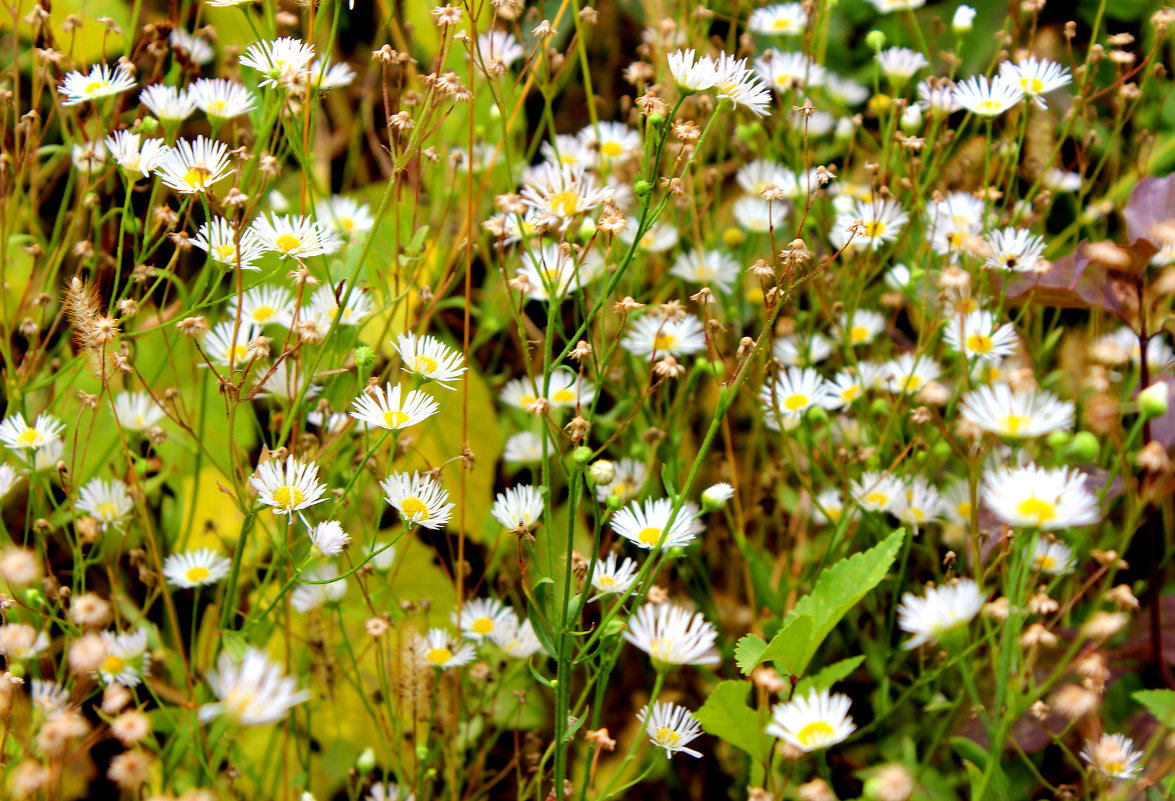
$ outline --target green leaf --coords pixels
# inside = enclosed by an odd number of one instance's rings
[[[749,681],[725,681],[720,683],[703,705],[695,714],[704,731],[725,741],[747,753],[755,760],[766,761],[770,753],[770,740],[760,726],[758,713],[747,705],[746,698],[751,685]]]
[[[998,762],[994,767],[985,787],[983,785],[983,775],[988,765],[989,753],[981,746],[972,740],[962,737],[953,737],[950,742],[953,750],[964,762],[971,786],[971,798],[975,801],[986,801],[986,799],[1005,799],[1009,797],[1009,782]]]
[[[807,660],[804,655],[809,651],[815,621],[809,614],[801,614],[791,618],[773,638],[759,657],[759,662],[774,661],[781,664],[788,674],[798,675],[802,672]]]
[[[794,695],[806,696],[811,690],[821,690],[830,688],[837,682],[842,680],[854,672],[865,660],[865,655],[854,657],[839,661],[825,668],[814,676],[810,676],[797,683]]]
[[[1156,718],[1165,726],[1172,727],[1175,723],[1175,691],[1164,689],[1160,690],[1144,690],[1133,693],[1132,697],[1141,704]]]
[[[814,622],[813,632],[807,643],[806,652],[793,664],[792,673],[801,674],[822,643],[848,611],[862,599],[882,581],[896,558],[905,537],[905,529],[898,529],[874,548],[845,559],[826,569],[821,573],[812,591],[798,602],[792,612],[793,617],[809,614]]]
[[[734,652],[736,662],[740,670],[744,675],[748,675],[760,662],[761,655],[767,647],[766,641],[756,635],[748,634],[741,638],[736,645]]]

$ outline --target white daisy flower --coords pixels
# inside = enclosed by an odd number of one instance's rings
[[[905,353],[883,366],[886,378],[886,387],[890,392],[911,394],[921,391],[929,383],[937,379],[941,374],[941,367],[932,359],[919,356],[913,353]]]
[[[967,239],[981,235],[985,225],[985,209],[983,200],[965,192],[951,192],[945,199],[929,203],[923,217],[927,238],[931,240],[932,250],[941,255],[948,255],[954,260],[958,258]]]
[[[450,348],[431,336],[418,336],[410,331],[397,336],[396,340],[392,343],[401,359],[403,371],[436,383],[447,389],[453,389],[449,384],[455,381],[459,381],[466,370],[462,354]]]
[[[542,457],[542,439],[537,435],[528,431],[523,431],[509,437],[503,447],[503,459],[508,462],[523,464],[531,464],[540,461]]]
[[[20,475],[14,468],[7,464],[0,463],[0,499],[3,499],[16,485],[19,481]]]
[[[691,542],[705,529],[697,519],[698,507],[690,502],[683,504],[674,519],[671,527],[667,528],[674,503],[667,498],[642,502],[633,502],[616,512],[611,521],[610,526],[614,532],[644,549],[664,548],[683,547]]]
[[[840,490],[836,488],[829,488],[820,492],[813,500],[812,513],[812,520],[819,525],[824,525],[838,522],[844,513],[845,505]]]
[[[1043,238],[1033,234],[1028,230],[1012,227],[1007,227],[984,234],[983,240],[990,250],[990,254],[985,260],[985,266],[991,269],[999,269],[1020,272],[1035,272],[1047,264],[1042,261],[1045,245]]]
[[[904,489],[895,505],[894,514],[900,520],[916,528],[939,519],[944,509],[944,504],[938,489],[921,476],[917,476],[904,485]]]
[[[833,348],[830,342],[823,336],[817,333],[811,333],[806,336],[796,335],[790,335],[778,338],[773,342],[772,349],[773,356],[783,364],[789,366],[809,366],[825,361],[833,352]]]
[[[851,703],[847,695],[831,694],[828,689],[820,690],[813,689],[804,697],[793,697],[789,702],[777,704],[772,708],[772,722],[766,727],[766,733],[778,737],[803,752],[810,752],[829,747],[845,740],[857,728],[848,714]]]
[[[259,465],[255,475],[250,478],[250,482],[258,491],[258,501],[273,508],[274,514],[288,514],[325,501],[326,486],[318,481],[318,466],[316,462],[302,462],[290,454],[283,465],[276,460],[269,460]]]
[[[257,102],[251,92],[244,86],[225,79],[196,79],[188,89],[188,95],[192,103],[205,113],[211,121],[218,124],[230,119],[246,114],[255,108]]]
[[[943,497],[944,511],[948,521],[957,525],[969,526],[971,521],[972,505],[969,484],[965,481],[958,481],[945,492]]]
[[[915,10],[925,5],[926,0],[867,0],[877,12],[882,14],[898,11],[906,11]]]
[[[439,483],[426,475],[422,476],[415,473],[410,474],[406,473],[396,473],[388,476],[380,485],[384,491],[386,502],[398,511],[405,525],[417,525],[434,530],[443,527],[450,519],[455,505],[448,502],[449,494]]]
[[[249,226],[260,245],[267,251],[276,253],[280,259],[291,258],[299,260],[315,256],[334,253],[341,248],[342,242],[338,235],[306,216],[262,214]],[[322,286],[314,297],[324,290],[334,297],[330,286]]]
[[[239,264],[242,270],[260,270],[253,264],[265,253],[265,249],[259,241],[251,228],[245,228],[238,233],[231,222],[222,217],[215,217],[202,225],[197,235],[190,240],[192,244],[208,253],[213,261],[228,268],[233,268]]]
[[[123,428],[134,431],[143,431],[151,427],[164,418],[165,414],[164,410],[158,406],[150,394],[143,392],[123,392],[115,396],[113,405],[115,417]]]
[[[36,706],[51,717],[69,708],[70,693],[58,683],[34,678],[31,683],[31,699]]]
[[[718,482],[706,488],[701,495],[702,509],[707,512],[714,511],[722,508],[735,494],[733,486],[726,482]]]
[[[668,67],[676,85],[679,90],[688,94],[706,91],[717,83],[719,77],[716,63],[708,57],[695,58],[695,50],[691,49],[678,50],[668,54],[667,59]]]
[[[107,137],[105,143],[113,159],[132,181],[149,176],[156,168],[170,149],[162,139],[148,138],[122,130]]]
[[[808,15],[801,3],[795,2],[789,2],[772,5],[753,10],[747,20],[747,28],[753,32],[766,35],[795,36],[802,34],[807,25]]]
[[[1087,740],[1084,748],[1081,753],[1082,758],[1097,772],[1110,779],[1132,780],[1143,771],[1143,753],[1134,747],[1134,740],[1121,734],[1104,734],[1097,740]]]
[[[858,309],[851,313],[842,313],[839,320],[839,329],[847,344],[854,346],[870,344],[878,334],[884,331],[886,327],[886,317],[878,312],[866,309]]]
[[[755,197],[742,197],[735,201],[732,208],[732,215],[739,226],[753,233],[767,233],[782,226],[789,211],[789,203],[784,200],[765,201]],[[731,280],[738,276],[734,275]]]
[[[789,367],[778,375],[773,383],[763,387],[760,392],[760,401],[765,407],[773,409],[779,415],[799,418],[812,408],[828,408],[840,405],[833,400],[827,383],[814,368]]]
[[[1048,108],[1042,96],[1070,84],[1071,75],[1068,69],[1055,62],[1031,56],[1019,63],[1005,61],[1000,64],[1000,76],[1016,87],[1040,108]]]
[[[873,471],[865,472],[859,479],[853,481],[850,486],[850,494],[863,510],[873,512],[892,512],[899,508],[905,499],[905,488],[899,479],[891,475]]]
[[[684,707],[671,703],[655,702],[651,712],[647,704],[638,714],[638,720],[645,725],[646,733],[654,746],[665,750],[667,760],[672,758],[675,753],[683,753],[697,758],[702,756],[701,752],[685,747],[702,733],[701,725],[691,711]]]
[[[1055,193],[1064,192],[1068,193],[1075,192],[1081,189],[1084,183],[1082,176],[1078,173],[1064,170],[1054,167],[1045,171],[1041,180],[1044,187]]]
[[[532,530],[538,523],[544,508],[543,499],[538,489],[529,485],[521,485],[509,488],[504,492],[497,495],[490,514],[504,527],[511,530],[523,529]]]
[[[830,233],[830,239],[839,249],[849,245],[877,250],[887,243],[895,241],[909,220],[909,216],[896,201],[887,198],[883,200],[857,201],[851,213],[838,216]],[[859,222],[863,224],[864,230],[851,238],[847,230]]]
[[[639,493],[645,482],[647,474],[647,469],[644,463],[629,457],[625,457],[613,462],[613,479],[609,484],[596,486],[597,499],[602,503],[607,501],[613,495],[626,502],[633,499]]]
[[[1055,576],[1067,574],[1072,570],[1074,563],[1071,549],[1061,541],[1049,540],[1042,537],[1037,539],[1033,557],[1033,566],[1043,574]]]
[[[91,176],[101,171],[104,167],[109,153],[103,141],[93,141],[73,145],[71,149],[71,162],[78,171],[87,175]]]
[[[827,382],[827,388],[831,398],[826,408],[840,408],[851,405],[863,395],[866,387],[862,378],[857,374],[847,371],[841,371],[836,374],[835,378]]]
[[[499,66],[503,71],[511,68],[516,61],[525,58],[525,51],[513,34],[502,30],[493,29],[479,35],[477,39],[477,50],[485,64],[491,68],[491,75],[495,66]]]
[[[936,641],[944,634],[958,627],[964,626],[977,615],[984,603],[984,594],[974,580],[963,578],[942,586],[928,588],[924,597],[918,597],[911,593],[904,593],[898,611],[898,626],[904,631],[913,635],[902,647],[912,649],[931,641]]]
[[[595,251],[586,251],[578,258],[571,252],[566,252],[554,243],[544,243],[521,253],[522,265],[517,271],[517,275],[526,277],[530,287],[526,297],[541,301],[549,300],[553,291],[556,297],[562,297],[571,292],[578,292],[595,279],[603,265],[603,261]]]
[[[668,603],[659,604],[647,603],[630,618],[624,637],[631,644],[648,654],[656,665],[717,665],[721,660],[715,648],[717,633],[713,625],[705,620],[701,613],[692,613],[687,609]]]
[[[492,635],[503,627],[512,623],[517,627],[518,618],[514,610],[497,599],[485,598],[467,601],[456,611],[451,614],[451,622],[458,627],[465,638],[478,642]]]
[[[332,562],[314,566],[301,574],[299,581],[291,592],[290,597],[291,606],[297,611],[304,614],[327,605],[337,605],[346,596],[347,584],[346,579],[338,579],[338,570]]]
[[[172,29],[169,37],[169,41],[173,48],[185,52],[192,63],[199,65],[209,64],[214,58],[214,52],[210,43],[204,39],[194,35],[181,28],[177,27]]]
[[[520,623],[515,616],[504,621],[496,627],[489,637],[503,652],[516,659],[527,659],[544,650],[533,628],[533,625],[529,619]]]
[[[113,69],[105,64],[98,64],[93,66],[87,75],[74,70],[65,75],[59,89],[60,94],[65,98],[62,102],[63,106],[72,106],[88,101],[94,101],[122,93],[134,87],[136,82],[132,76],[118,68]]]
[[[36,629],[29,625],[20,623],[0,624],[0,654],[11,660],[31,659],[36,657],[49,647],[49,639],[45,632]]]
[[[1021,391],[1012,389],[1008,384],[1000,383],[981,387],[964,395],[961,401],[960,410],[962,418],[984,430],[1009,439],[1023,439],[1043,436],[1057,430],[1070,429],[1073,425],[1075,410],[1073,403],[1060,400],[1057,396],[1045,390]]]
[[[292,87],[307,70],[315,54],[314,46],[292,37],[283,37],[273,41],[261,41],[253,43],[239,56],[239,64],[251,67],[260,73],[260,87]]]
[[[227,144],[199,136],[194,142],[181,139],[163,157],[156,169],[156,173],[162,182],[182,194],[194,194],[208,191],[214,184],[226,175],[229,169]]]
[[[415,650],[418,660],[425,665],[443,670],[464,665],[472,661],[477,653],[473,643],[456,641],[445,629],[434,628],[429,630],[425,637],[417,636],[415,642]]]
[[[250,647],[239,660],[226,650],[220,653],[216,670],[207,674],[207,683],[219,701],[200,708],[199,719],[205,723],[217,717],[224,716],[241,726],[265,725],[284,719],[291,708],[310,699],[311,693],[307,690],[298,691],[296,679],[283,676],[281,666],[270,662],[263,652]]]
[[[348,86],[354,82],[355,73],[349,64],[340,62],[332,64],[327,60],[316,60],[311,63],[308,73],[299,73],[296,77],[299,86],[304,86],[308,75],[309,85],[318,92]]]
[[[870,89],[852,80],[828,71],[825,76],[824,87],[827,94],[833,99],[849,107],[860,105],[868,100],[872,93]]]
[[[121,633],[101,632],[101,637],[106,647],[106,657],[96,673],[107,684],[120,684],[126,687],[134,687],[140,685],[142,672],[147,668],[149,659],[147,651],[148,645],[147,631],[141,627],[133,631]]]
[[[372,230],[376,222],[368,205],[350,197],[336,195],[319,201],[316,205],[315,210],[318,219],[328,225],[341,235],[364,234]]]
[[[613,552],[603,562],[598,562],[592,574],[592,586],[598,593],[588,600],[592,602],[610,594],[623,595],[628,592],[637,576],[639,567],[633,559],[626,557],[622,558]]]
[[[1010,322],[998,326],[994,315],[987,311],[976,311],[963,315],[957,315],[952,317],[946,328],[945,341],[954,350],[969,359],[974,358],[995,361],[1014,353],[1018,340],[1014,327]]]
[[[680,320],[662,319],[657,314],[646,314],[631,323],[629,330],[621,342],[621,346],[634,356],[682,356],[704,351],[706,347],[706,340],[703,327],[699,319],[691,314],[684,315]]]
[[[296,299],[286,288],[273,285],[260,285],[246,291],[241,299],[242,324],[254,326],[260,328],[266,325],[277,325],[289,329],[293,324]],[[236,301],[230,301],[227,313],[236,314]]]
[[[0,442],[11,449],[37,450],[60,440],[66,426],[54,416],[44,413],[37,416],[32,425],[27,424],[22,413],[15,413],[0,421]]]
[[[595,126],[590,125],[582,129],[576,136],[583,146],[606,162],[621,158],[630,154],[641,154],[643,145],[639,132],[623,123],[617,122],[600,121]]]
[[[580,167],[587,169],[594,169],[598,159],[597,154],[588,148],[579,137],[567,134],[558,134],[550,141],[544,141],[540,147],[540,152],[545,162],[556,168],[563,166]],[[529,215],[539,215],[536,210],[530,208]]]
[[[786,191],[796,183],[794,174],[776,162],[760,159],[756,159],[742,166],[736,173],[736,180],[741,188],[751,195],[758,197],[769,187],[773,186]]]
[[[1024,91],[1000,73],[991,80],[982,75],[974,76],[959,83],[955,90],[955,98],[962,107],[981,117],[996,117],[1013,107],[1024,98]]]
[[[195,112],[196,106],[186,89],[182,89],[162,84],[154,84],[145,88],[140,92],[139,101],[145,107],[158,119],[165,122],[177,123],[185,120]]]
[[[891,47],[876,54],[875,58],[882,72],[894,86],[901,86],[916,73],[930,64],[921,53],[904,47]]]
[[[342,552],[351,540],[350,535],[344,530],[339,522],[334,520],[328,520],[319,523],[309,529],[308,534],[313,551],[324,556],[335,556]]]
[[[925,108],[948,115],[962,108],[956,96],[955,85],[952,81],[944,78],[933,78],[920,82],[917,86],[917,94]]]
[[[718,250],[707,250],[696,249],[679,255],[670,272],[685,281],[711,286],[721,293],[728,293],[732,285],[739,275],[740,271],[739,264],[730,256]]]
[[[582,166],[575,165],[542,163],[528,170],[524,176],[521,194],[523,202],[541,214],[561,220],[568,220],[577,215],[591,211],[613,195],[609,187],[600,187],[594,175],[586,172]]]
[[[548,389],[547,399],[552,408],[566,408],[575,407],[592,402],[595,394],[595,388],[590,382],[580,379],[578,375],[568,370],[557,370],[551,374]]]
[[[309,318],[317,321],[324,332],[335,322],[339,325],[357,325],[372,314],[374,310],[367,293],[357,288],[348,293],[345,282],[340,282],[337,291],[328,286],[319,287],[311,298]],[[339,304],[344,299],[345,303]]]
[[[121,526],[134,508],[134,504],[127,487],[123,482],[117,479],[106,481],[95,478],[82,487],[75,505],[76,509],[96,519],[103,529],[109,526]]]
[[[1097,497],[1087,489],[1084,474],[1069,468],[1051,469],[1030,464],[1020,467],[993,470],[985,475],[982,488],[985,505],[1002,521],[1013,527],[1036,527],[1046,531],[1091,525],[1100,519]]]
[[[417,425],[435,414],[439,411],[439,404],[426,393],[420,390],[410,390],[404,393],[399,385],[394,386],[388,383],[382,392],[377,388],[371,388],[352,401],[353,410],[349,414],[354,418],[368,425],[388,430],[400,430]]]
[[[173,554],[166,559],[163,565],[163,576],[173,585],[183,588],[193,588],[217,583],[228,575],[231,569],[231,561],[208,548]]]
[[[770,49],[754,62],[754,69],[766,84],[782,95],[792,89],[804,89],[819,86],[824,83],[826,73],[824,68],[802,52],[781,52]]]
[[[227,367],[231,362],[239,368],[250,360],[250,352],[247,344],[260,335],[260,330],[246,323],[237,326],[232,319],[218,323],[203,336],[202,347],[209,360],[216,365]],[[237,334],[234,339],[234,328]]]
[[[756,117],[766,116],[772,97],[771,92],[755,72],[747,67],[746,58],[739,59],[727,54],[722,54],[716,65],[718,76],[715,86],[718,98],[729,100],[735,107],[748,110]]]

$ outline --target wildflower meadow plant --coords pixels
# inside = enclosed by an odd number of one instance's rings
[[[340,0],[109,0],[96,4],[21,0],[0,28],[0,294],[0,798],[327,801],[611,801],[626,798],[912,801],[1169,798],[1175,796],[1175,408],[1175,116],[1170,75],[1175,11],[1158,0],[988,3],[906,0],[422,4]]]

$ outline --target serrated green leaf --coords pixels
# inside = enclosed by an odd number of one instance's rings
[[[805,656],[809,651],[815,625],[814,619],[809,614],[800,614],[789,619],[782,629],[773,637],[759,658],[760,663],[770,661],[778,662],[789,675],[800,675],[807,661]]]
[[[823,669],[814,676],[810,676],[798,682],[794,695],[805,696],[812,690],[821,690],[831,688],[835,683],[844,679],[856,670],[865,660],[865,655],[854,657],[839,661]]]
[[[767,642],[756,635],[748,634],[741,638],[736,645],[734,652],[736,663],[743,674],[748,675],[759,664],[761,655],[767,647]]]
[[[760,731],[758,714],[746,704],[746,696],[752,685],[747,681],[724,681],[719,684],[703,705],[695,714],[704,731],[725,741],[745,752],[756,760],[765,761],[770,753],[770,744],[765,732]]]
[[[1141,704],[1156,718],[1165,725],[1171,727],[1175,722],[1175,691],[1164,689],[1159,690],[1143,690],[1133,693],[1132,697]]]
[[[845,559],[826,569],[821,573],[812,591],[798,602],[792,612],[793,616],[810,615],[815,623],[805,652],[793,667],[793,673],[801,674],[818,648],[848,611],[862,599],[884,579],[897,556],[905,536],[905,529],[898,529],[874,548]]]

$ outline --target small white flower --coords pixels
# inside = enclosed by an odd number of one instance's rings
[[[791,36],[802,34],[808,23],[808,15],[801,3],[797,2],[787,2],[768,6],[753,10],[747,20],[747,27],[750,31],[766,35]]]
[[[229,574],[231,567],[231,561],[209,549],[208,548],[174,554],[166,559],[163,566],[163,574],[170,583],[181,588],[193,588],[217,583]]]
[[[307,613],[326,605],[336,605],[345,597],[347,590],[347,581],[338,578],[338,570],[332,563],[320,564],[305,571],[290,595],[291,604],[299,613]]]
[[[678,256],[671,270],[672,274],[687,282],[707,285],[724,294],[729,293],[732,285],[738,277],[740,272],[739,264],[731,256],[716,250],[707,250],[695,249]]]
[[[400,357],[403,371],[434,382],[447,389],[453,389],[449,384],[460,379],[466,370],[462,354],[448,347],[432,336],[419,337],[410,331],[397,336],[393,344]]]
[[[527,659],[544,649],[534,631],[530,619],[519,623],[517,618],[510,618],[492,632],[489,636],[492,641],[508,655],[517,659]]]
[[[298,691],[295,678],[283,677],[280,666],[274,664],[259,650],[249,648],[241,659],[236,659],[227,651],[222,651],[217,663],[217,669],[208,674],[207,682],[219,701],[202,707],[199,713],[200,721],[205,722],[224,715],[240,726],[262,725],[283,720],[292,707],[310,699],[311,695],[307,690]]]
[[[1142,770],[1143,753],[1134,747],[1134,740],[1121,734],[1103,734],[1097,741],[1088,740],[1080,756],[1099,773],[1111,779],[1130,780],[1136,777]]]
[[[1047,435],[1053,431],[1072,428],[1075,410],[1073,403],[1063,401],[1048,391],[1036,390],[1027,392],[1014,390],[1006,384],[1000,383],[981,387],[963,396],[960,407],[961,418],[987,431],[1009,439],[1024,439]]]
[[[78,501],[74,504],[76,509],[95,518],[103,528],[111,525],[120,526],[133,510],[134,504],[126,485],[117,478],[106,481],[95,478],[80,489]]]
[[[147,392],[123,392],[114,397],[114,414],[122,427],[134,431],[143,431],[151,427],[164,418],[165,413]]]
[[[1031,56],[1019,63],[1005,62],[1000,63],[1000,76],[1016,87],[1025,95],[1031,98],[1039,108],[1048,108],[1042,96],[1070,84],[1071,75],[1068,69],[1055,62]]]
[[[1084,475],[1079,471],[1067,468],[1051,469],[1029,464],[1022,467],[995,470],[985,475],[983,485],[983,498],[987,507],[1002,521],[1013,527],[1036,527],[1046,531],[1091,525],[1100,519],[1097,498],[1087,489]]]
[[[687,93],[693,93],[705,91],[715,85],[718,80],[717,64],[708,57],[703,57],[699,60],[695,60],[695,52],[693,48],[685,50],[679,50],[667,55],[668,66],[675,83],[680,90]]]
[[[375,226],[375,220],[366,203],[362,203],[353,198],[342,196],[333,196],[319,201],[315,209],[317,218],[344,236],[367,233]]]
[[[149,657],[147,651],[148,645],[147,630],[140,628],[131,632],[117,633],[101,632],[101,637],[106,647],[106,655],[97,672],[104,682],[120,684],[126,687],[134,687],[141,683],[141,674],[148,664]]]
[[[519,485],[497,495],[491,511],[494,518],[504,527],[511,530],[522,529],[532,530],[538,523],[543,511],[544,505],[542,496],[537,488],[527,485]]]
[[[1063,575],[1071,571],[1073,567],[1072,550],[1062,542],[1046,539],[1042,537],[1037,539],[1033,560],[1033,564],[1036,569],[1047,575]]]
[[[845,740],[856,728],[848,713],[851,703],[847,695],[831,694],[829,690],[813,690],[805,697],[795,697],[788,702],[775,705],[772,709],[772,721],[766,728],[766,733],[780,738],[801,751],[809,752],[829,747]]]
[[[60,440],[65,428],[64,424],[52,415],[43,413],[37,416],[32,425],[27,424],[22,413],[14,413],[0,422],[0,442],[11,449],[20,449],[35,450],[40,449]]]
[[[184,121],[195,112],[196,106],[186,89],[181,89],[163,84],[154,84],[143,89],[139,97],[140,104],[147,108],[155,117],[162,121],[176,123]]]
[[[426,393],[420,390],[411,390],[405,393],[399,385],[393,386],[388,382],[382,392],[377,388],[362,394],[351,402],[354,409],[349,415],[368,425],[388,430],[401,430],[417,425],[435,414],[439,411],[439,404]]]
[[[475,647],[472,643],[455,641],[445,629],[430,629],[425,637],[416,637],[415,648],[417,657],[424,665],[443,670],[468,664],[476,655]]]
[[[170,149],[161,138],[143,138],[139,135],[124,131],[117,131],[106,138],[105,143],[113,159],[128,175],[129,180],[133,181],[151,175]]]
[[[452,622],[457,625],[464,637],[479,642],[512,623],[516,629],[518,621],[515,611],[496,599],[488,598],[468,600],[451,615]]]
[[[667,498],[642,502],[634,502],[620,510],[613,516],[610,524],[613,531],[644,549],[663,548],[682,547],[692,542],[704,528],[696,518],[699,510],[694,504],[687,502],[679,509],[670,527],[669,522],[674,503]]]
[[[64,76],[59,92],[65,98],[61,105],[70,106],[84,102],[98,100],[124,92],[134,87],[136,81],[128,73],[118,69],[113,69],[105,64],[98,64],[93,66],[88,74],[72,71]]]
[[[227,144],[199,136],[194,142],[182,139],[164,155],[156,169],[157,174],[163,183],[182,194],[193,194],[206,192],[218,181],[226,175],[229,169]]]
[[[202,225],[197,235],[190,240],[192,244],[208,253],[211,260],[227,268],[233,268],[239,265],[243,270],[260,270],[254,264],[266,251],[251,228],[245,228],[238,233],[233,227],[233,223],[222,217],[215,217]]]
[[[443,527],[451,517],[454,504],[448,502],[448,493],[439,483],[430,478],[416,474],[399,473],[388,476],[381,484],[387,502],[400,513],[402,520],[408,525],[418,525],[434,530]]]
[[[324,556],[335,556],[342,552],[351,539],[338,521],[329,520],[321,522],[309,529],[308,534],[313,549]]]
[[[898,611],[898,625],[903,631],[914,635],[903,644],[905,649],[913,649],[927,642],[934,641],[947,632],[965,625],[978,614],[984,602],[984,594],[972,579],[960,579],[944,586],[928,588],[924,597],[918,597],[911,593],[904,593]]]
[[[246,87],[225,79],[198,79],[192,83],[188,90],[189,97],[194,104],[207,115],[209,119],[217,123],[246,114],[255,107],[256,100]]]
[[[302,462],[290,454],[283,465],[276,460],[270,460],[259,465],[255,474],[249,481],[258,491],[258,501],[272,507],[275,514],[288,514],[325,501],[326,486],[318,481],[318,466],[316,462]]]
[[[654,314],[645,314],[632,323],[628,332],[622,340],[621,345],[624,349],[635,356],[662,357],[668,355],[676,356],[689,355],[706,349],[705,332],[700,320],[692,314],[686,314],[680,320],[662,319]]]
[[[650,656],[654,663],[660,665],[716,665],[721,661],[715,649],[717,633],[713,626],[699,613],[694,614],[684,608],[667,603],[661,604],[648,603],[642,606],[630,620],[624,636],[627,641]]]
[[[994,117],[1000,115],[1020,102],[1024,97],[1024,91],[1016,84],[1010,81],[1002,73],[989,80],[986,76],[978,75],[963,81],[956,87],[955,96],[960,105],[978,116],[985,117]]]
[[[292,87],[307,71],[315,52],[313,46],[295,38],[289,37],[282,37],[273,41],[261,41],[253,43],[239,56],[239,64],[251,67],[260,73],[260,85],[264,87]]]
[[[277,254],[280,259],[290,258],[301,260],[309,257],[333,253],[340,249],[342,243],[338,235],[308,217],[272,214],[268,216],[261,214],[250,227],[260,245],[266,250]],[[321,287],[325,290],[331,291],[329,287]]]
[[[685,747],[702,733],[700,724],[691,711],[684,707],[670,703],[655,702],[651,712],[647,704],[638,714],[638,718],[645,726],[647,735],[654,746],[665,749],[667,760],[677,753],[684,753],[694,757],[701,757],[702,753]]]
[[[260,329],[244,322],[238,326],[233,320],[226,320],[219,323],[207,332],[203,338],[202,345],[207,357],[213,364],[226,367],[231,363],[238,368],[243,367],[250,359],[248,343],[260,335]]]
[[[975,358],[992,361],[997,361],[1014,353],[1018,339],[1014,327],[1010,322],[998,326],[993,313],[979,310],[967,314],[953,316],[946,328],[945,341],[954,350],[967,358]]]
[[[594,601],[609,594],[623,595],[628,592],[638,574],[638,565],[633,559],[625,557],[622,561],[618,554],[612,553],[602,562],[598,562],[592,574],[592,586],[598,593],[588,600]]]

